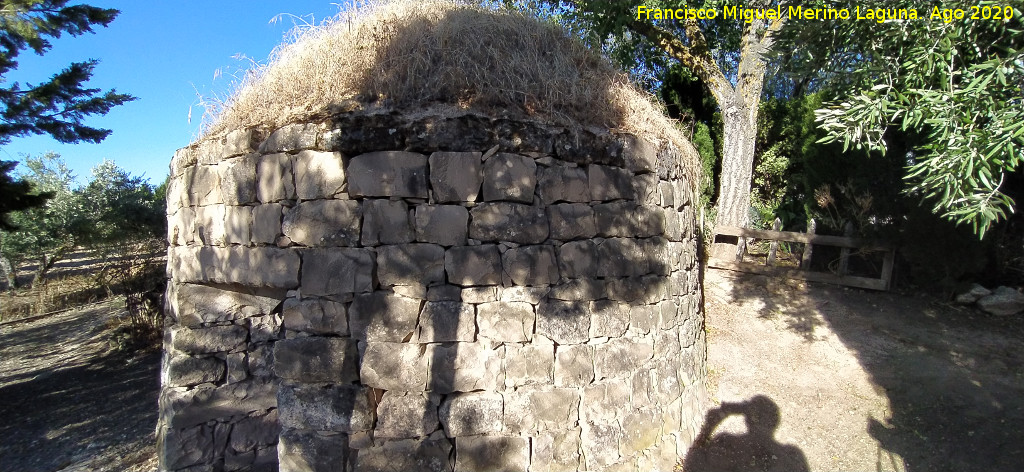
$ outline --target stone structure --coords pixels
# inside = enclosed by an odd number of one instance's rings
[[[300,471],[669,471],[689,447],[701,424],[706,397],[703,317],[691,188],[679,164],[681,150],[653,145],[634,136],[563,128],[470,114],[446,118],[425,113],[364,113],[339,114],[326,121],[291,125],[269,132],[245,129],[180,150],[173,159],[168,197],[170,290],[158,433],[161,471],[269,470]]]

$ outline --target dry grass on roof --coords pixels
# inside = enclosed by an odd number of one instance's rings
[[[566,126],[597,126],[630,132],[659,143],[672,141],[690,158],[682,136],[649,97],[631,84],[627,76],[559,27],[523,15],[447,1],[381,2],[357,11],[345,11],[320,25],[298,28],[289,41],[275,49],[268,63],[251,71],[213,119],[205,134],[214,135],[227,130],[253,126],[277,127],[323,114],[333,106],[354,101],[397,108],[449,104],[465,110],[547,121]]]

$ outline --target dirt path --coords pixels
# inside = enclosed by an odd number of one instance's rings
[[[706,274],[707,324],[709,335],[709,369],[722,407],[708,415],[712,426],[720,417],[728,416],[702,445],[701,462],[729,470],[741,464],[752,466],[741,470],[888,471],[1019,471],[1024,461],[1024,318],[1002,318],[939,303],[932,299],[793,282],[712,270]]]
[[[39,472],[62,471],[149,471],[155,469],[154,452],[159,355],[151,354],[132,358],[107,352],[104,324],[122,302],[118,298],[108,303],[62,313],[46,319],[4,326],[0,330],[0,439],[0,471]]]

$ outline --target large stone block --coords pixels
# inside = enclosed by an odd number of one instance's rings
[[[380,199],[367,199],[363,203],[362,246],[376,246],[382,244],[400,244],[412,242],[415,238],[414,232],[410,223],[410,218],[408,206],[404,201],[392,201]]]
[[[615,202],[604,204],[594,205],[595,216],[597,224],[598,235],[604,237],[625,237],[630,238],[637,237],[641,238],[664,235],[666,230],[666,223],[665,212],[662,208],[651,205],[639,205],[633,202]]]
[[[587,202],[591,201],[587,173],[583,168],[556,165],[549,167],[543,167],[538,170],[538,192],[543,203],[548,204],[560,202]]]
[[[228,206],[223,210],[225,211],[223,224],[224,228],[224,240],[226,244],[248,245],[251,241],[252,207],[244,206]]]
[[[570,278],[595,278],[598,274],[599,264],[597,244],[593,241],[589,240],[567,242],[558,248],[558,260],[560,272],[563,277]]]
[[[316,200],[300,203],[286,212],[284,218],[282,226],[283,234],[296,243],[310,247],[323,246],[355,246],[359,244],[361,215],[358,202],[350,200]]]
[[[401,151],[381,151],[362,154],[351,159],[347,173],[349,181],[348,192],[353,197],[363,197],[367,196],[428,198],[427,169],[427,157],[421,154]]]
[[[579,418],[579,411],[580,395],[576,389],[556,388],[545,388],[521,388],[505,394],[505,424],[506,432],[513,433],[533,434],[540,431],[562,430],[577,423]]]
[[[441,246],[435,244],[415,243],[399,245],[382,246],[377,249],[377,275],[381,286],[407,285],[412,286],[430,286],[443,284],[445,280],[445,269],[444,265],[445,251]]]
[[[477,200],[483,179],[481,160],[481,152],[435,152],[429,157],[430,175],[430,181],[433,191],[434,200],[439,203],[454,202],[472,202]]]
[[[225,362],[219,359],[210,357],[194,357],[186,355],[171,356],[167,367],[166,376],[162,381],[165,386],[176,387],[192,386],[200,384],[217,382],[224,377],[226,367]]]
[[[445,253],[445,268],[449,283],[462,286],[496,285],[501,283],[501,255],[496,245],[489,244],[474,246],[459,246],[448,249]]]
[[[552,286],[548,294],[549,298],[568,301],[587,301],[605,298],[607,294],[604,280],[586,279],[571,279],[558,285]]]
[[[200,425],[195,427],[184,429],[166,428],[162,427],[162,433],[158,442],[158,452],[160,467],[166,470],[175,470],[209,462],[213,459],[214,449],[213,427],[208,425]]]
[[[197,354],[203,354],[221,352],[231,352],[246,342],[248,331],[245,327],[236,325],[226,325],[192,329],[184,327],[171,328],[171,347],[182,352]]]
[[[348,293],[370,292],[373,288],[374,257],[372,252],[366,249],[315,249],[303,251],[302,278],[302,289],[304,294],[309,295],[332,296]]]
[[[377,291],[367,294],[357,295],[354,300],[349,310],[350,318],[349,322],[351,333],[354,338],[371,342],[392,342],[397,343],[405,341],[414,334],[420,310],[421,301],[396,295],[389,292]]]
[[[611,423],[583,423],[581,433],[582,453],[584,457],[586,470],[610,470],[609,466],[616,464],[620,460],[619,445],[623,438],[623,434],[617,422]],[[636,470],[627,465],[623,470]]]
[[[577,302],[551,300],[541,302],[537,309],[537,317],[536,332],[547,337],[559,344],[581,344],[589,340],[590,320],[590,315],[587,302]]]
[[[516,343],[523,342],[528,342],[532,340],[536,316],[532,305],[525,302],[490,302],[477,305],[477,323],[479,327],[479,337],[498,342]]]
[[[547,209],[549,218],[550,230],[550,238],[565,241],[569,240],[594,237],[597,233],[596,221],[592,207],[584,203],[568,203],[552,205]]]
[[[528,438],[476,436],[478,437],[457,437],[455,441],[456,457],[455,472],[527,472],[530,464],[530,443]]]
[[[189,193],[189,204],[192,206],[203,206],[223,203],[222,193],[220,187],[220,179],[219,166],[213,165],[199,165],[194,167],[194,170],[186,174],[185,179],[185,185]]]
[[[622,439],[620,443],[620,455],[627,457],[656,446],[662,434],[660,411],[655,408],[631,412],[623,417],[621,422],[623,431]]]
[[[597,379],[614,378],[626,378],[637,370],[653,357],[654,348],[652,340],[645,338],[616,338],[610,340],[606,343],[595,346],[595,375]]]
[[[541,385],[550,385],[553,379],[554,359],[554,345],[518,345],[510,344],[505,347],[504,367],[506,387],[517,387],[534,384]]]
[[[357,456],[352,461],[351,472],[404,472],[408,471],[427,472],[450,472],[454,469],[449,459],[452,448],[451,443],[446,440],[427,440],[409,439],[405,440],[388,441],[379,446],[360,449]]]
[[[195,226],[196,218],[195,209],[186,207],[187,208],[181,208],[175,213],[168,218],[168,241],[171,246],[180,246],[193,243],[195,239]]]
[[[268,314],[281,302],[279,298],[250,292],[221,289],[202,285],[186,284],[172,284],[170,294],[170,301],[172,316],[176,316],[179,324],[186,327],[196,328],[202,324],[219,322]]]
[[[438,410],[439,398],[435,396],[422,393],[412,393],[393,391],[387,391],[383,396],[377,408],[378,422],[374,429],[374,438],[415,438],[428,436],[439,428]]]
[[[467,209],[461,206],[453,205],[419,205],[415,211],[415,232],[417,241],[439,244],[445,246],[457,246],[466,245],[469,219],[469,213]]]
[[[645,244],[641,241],[628,238],[610,238],[605,240],[597,247],[598,259],[597,275],[601,277],[621,277],[645,275],[649,273],[649,255],[645,253]]]
[[[467,392],[481,390],[493,391],[500,385],[502,377],[500,350],[495,350],[481,343],[455,343],[451,344],[435,344],[428,348],[430,377],[427,388],[434,393],[445,394],[456,392]]]
[[[628,327],[630,319],[630,308],[628,304],[610,300],[598,300],[590,303],[591,320],[590,333],[590,337],[615,337],[622,336],[626,331]]]
[[[446,435],[451,438],[484,434],[501,433],[503,425],[503,399],[501,394],[496,392],[470,392],[450,395],[441,405],[439,411],[439,418]]]
[[[225,243],[225,227],[224,223],[225,213],[225,207],[219,204],[196,208],[196,218],[195,223],[196,237],[203,245],[210,246],[223,246]]]
[[[258,155],[253,154],[228,160],[219,165],[221,187],[223,202],[229,205],[246,205],[257,201],[256,191]]]
[[[276,399],[277,383],[268,379],[252,379],[216,387],[209,384],[203,384],[186,391],[175,389],[163,389],[159,401],[161,417],[171,428],[184,428],[204,423],[214,419],[235,416],[244,416],[254,411],[264,411],[276,407]]]
[[[626,168],[631,171],[637,173],[657,171],[659,162],[657,146],[644,139],[631,134],[627,134],[620,137],[623,145],[622,154]]]
[[[588,174],[590,194],[591,200],[602,201],[606,201],[624,199],[632,199],[637,198],[633,190],[632,181],[632,173],[622,168],[593,164],[588,166]]]
[[[348,335],[349,331],[345,304],[325,299],[312,299],[308,298],[300,300],[289,298],[284,303],[282,311],[283,315],[283,323],[286,329],[313,334],[325,334]]]
[[[419,320],[411,342],[425,343],[444,342],[471,342],[475,340],[476,327],[474,306],[458,301],[426,301],[419,315]]]
[[[208,282],[245,285],[253,287],[290,288],[298,287],[300,260],[298,253],[294,251],[269,247],[259,247],[253,248],[236,246],[228,248],[202,248],[199,252],[199,263],[207,272],[207,277],[203,280]]]
[[[252,208],[252,221],[251,234],[253,243],[261,244],[273,244],[282,233],[282,219],[284,211],[284,207],[278,203],[270,203],[256,206]]]
[[[341,153],[335,152],[321,152],[305,150],[300,152],[293,157],[293,171],[297,198],[301,200],[308,200],[326,198],[331,198],[344,192],[346,182],[343,162]]]
[[[594,356],[594,346],[586,345],[572,345],[568,346],[557,346],[554,370],[554,382],[557,387],[582,387],[590,384],[595,379]]]
[[[374,420],[374,410],[371,406],[369,398],[371,394],[364,386],[346,385],[325,387],[317,386],[296,386],[282,385],[278,391],[278,413],[281,426],[286,429],[306,429],[319,431],[352,432],[366,431],[372,428]]]
[[[344,434],[289,429],[282,431],[277,449],[280,472],[345,472],[349,450],[348,436]]]
[[[345,338],[331,338],[310,336],[283,340],[274,343],[274,369],[278,377],[291,381],[309,383],[323,382],[340,383],[359,382],[358,355],[356,341]]]
[[[514,284],[528,286],[547,285],[557,283],[559,278],[558,264],[556,260],[554,247],[547,245],[532,245],[509,249],[502,255],[502,264],[504,272],[509,276]]]
[[[482,241],[508,241],[523,244],[538,244],[547,239],[549,232],[549,225],[547,215],[543,208],[517,203],[498,202],[496,203],[484,203],[474,208],[471,212],[472,220],[470,224],[469,237]]]
[[[608,280],[606,285],[609,299],[633,303],[657,303],[669,297],[668,291],[669,286],[667,277],[652,275],[637,277],[628,277]]]
[[[295,124],[287,125],[272,132],[259,146],[260,153],[277,152],[289,152],[304,149],[311,149],[316,147],[318,135],[323,131],[320,125],[312,123]]]
[[[281,316],[277,314],[270,314],[262,316],[249,318],[249,340],[253,343],[258,343],[279,339],[282,323]]]
[[[278,420],[277,409],[266,412],[256,412],[238,421],[233,426],[228,444],[234,451],[249,451],[259,448],[274,445],[278,440],[278,436],[281,432]]]
[[[429,360],[425,346],[417,344],[369,342],[363,355],[360,373],[361,384],[371,387],[386,390],[394,390],[412,392],[421,392],[426,390],[429,368]]]
[[[291,158],[286,154],[268,154],[260,157],[257,172],[257,195],[261,203],[267,203],[295,199],[295,190],[291,167]]]
[[[489,158],[483,165],[484,174],[482,196],[485,201],[514,201],[532,204],[537,181],[536,174],[537,167],[535,162],[532,158],[508,153],[500,153]]]
[[[538,433],[532,437],[532,449],[530,470],[538,472],[575,472],[581,468],[580,445],[581,430],[578,428],[566,431],[553,431]]]

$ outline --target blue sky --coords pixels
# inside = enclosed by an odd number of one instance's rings
[[[204,96],[224,96],[230,89],[234,74],[240,77],[249,62],[235,59],[238,54],[262,62],[298,21],[318,21],[339,12],[338,1],[347,6],[350,0],[322,1],[207,0],[152,1],[148,0],[79,0],[90,5],[121,10],[120,15],[106,28],[99,28],[95,33],[77,37],[65,36],[53,42],[53,48],[42,57],[28,51],[19,55],[19,67],[5,78],[6,82],[39,83],[72,62],[93,58],[100,61],[88,86],[105,90],[112,88],[139,98],[135,101],[115,108],[106,116],[88,118],[85,124],[114,130],[106,140],[98,144],[63,145],[46,136],[19,138],[0,148],[0,160],[20,160],[22,154],[38,155],[50,150],[60,153],[82,182],[87,180],[92,167],[109,158],[134,175],[144,175],[156,186],[166,176],[170,159],[175,150],[188,144],[197,135],[202,109],[198,104],[197,91]],[[281,21],[271,22],[278,14],[285,14]],[[218,69],[224,73],[214,78]],[[288,15],[302,17],[297,21]]]

